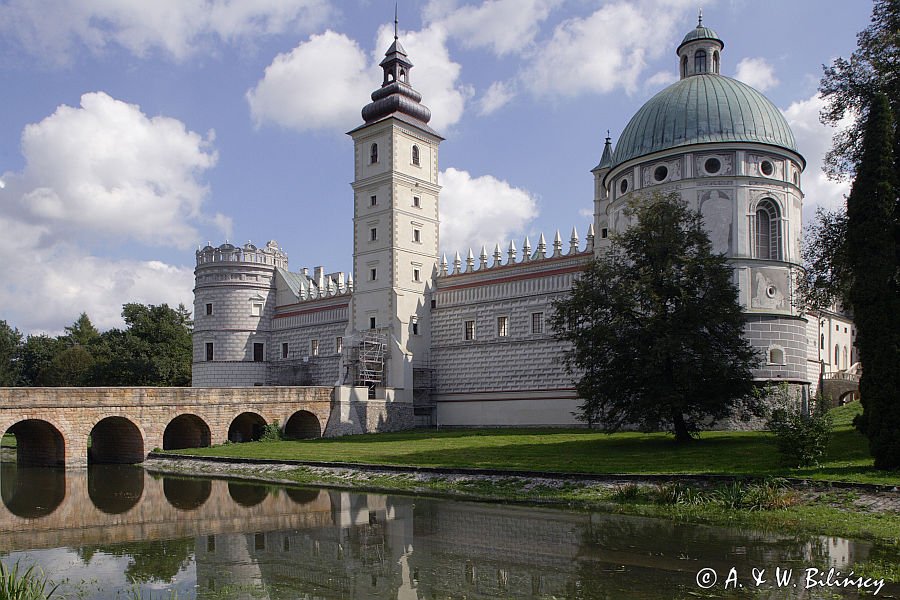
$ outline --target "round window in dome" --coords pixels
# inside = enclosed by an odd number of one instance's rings
[[[765,160],[760,163],[760,169],[763,175],[767,176],[771,176],[774,172],[774,166],[769,160]]]
[[[659,165],[654,171],[654,180],[657,182],[661,182],[665,180],[668,175],[668,168],[663,165]]]
[[[721,169],[721,163],[719,159],[713,157],[706,160],[704,164],[704,170],[709,174],[714,174],[718,173]]]
[[[619,186],[620,190],[620,193],[625,194],[628,190],[628,180],[626,179],[622,179]]]

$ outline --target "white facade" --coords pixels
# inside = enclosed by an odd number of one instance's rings
[[[439,260],[439,222],[438,147],[443,139],[427,125],[431,115],[410,83],[411,64],[397,38],[383,59],[384,81],[363,111],[364,124],[350,132],[354,145],[353,277],[324,270],[289,272],[285,255],[270,242],[271,261],[259,263],[251,252],[216,261],[230,251],[224,246],[199,250],[195,294],[194,385],[252,385],[256,383],[369,385],[370,396],[390,401],[415,402],[419,423],[453,426],[573,425],[579,403],[572,378],[558,360],[564,348],[548,328],[553,300],[567,294],[579,272],[608,247],[610,234],[628,228],[627,202],[654,192],[677,193],[703,215],[714,249],[730,258],[747,320],[746,336],[764,359],[756,378],[787,382],[807,390],[817,379],[822,359],[828,369],[847,369],[854,361],[852,323],[834,312],[812,321],[797,311],[792,282],[800,261],[803,157],[798,152],[788,125],[772,104],[749,86],[719,75],[723,43],[713,31],[698,24],[677,49],[682,79],[646,103],[623,132],[614,152],[609,138],[599,165],[594,168],[594,220],[582,241],[575,229],[565,242],[561,236],[500,248]],[[381,370],[372,369],[366,343],[379,340]],[[714,103],[720,111],[715,117],[697,110]],[[211,340],[216,349],[210,361],[206,349]],[[204,313],[207,302],[217,307],[211,316]],[[264,344],[263,361],[258,352],[258,343]]]

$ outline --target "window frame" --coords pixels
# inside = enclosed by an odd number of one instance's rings
[[[509,338],[509,315],[501,315],[497,317],[497,338]]]
[[[531,312],[531,333],[534,335],[540,335],[544,333],[544,312],[542,311]]]
[[[370,147],[370,164],[378,164],[378,143],[372,143]]]
[[[214,342],[206,342],[205,345],[206,361],[211,362],[215,360]]]
[[[468,319],[464,320],[464,324],[463,331],[464,335],[463,337],[465,341],[476,341],[476,319]]]
[[[417,166],[421,166],[420,161],[420,154],[419,147],[414,144],[411,150],[411,159],[412,165]]]
[[[316,357],[319,356],[320,347],[318,339],[310,339],[310,356]]]
[[[781,214],[780,207],[772,198],[766,197],[760,200],[756,205],[754,213],[754,225],[753,238],[754,242],[753,257],[762,260],[783,260],[782,247]]]
[[[253,342],[253,362],[265,362],[265,343],[261,342]]]
[[[287,342],[283,342],[282,345],[282,359],[287,359],[289,356],[289,345]]]

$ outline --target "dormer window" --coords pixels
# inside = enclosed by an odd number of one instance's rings
[[[416,166],[420,166],[420,156],[419,149],[417,145],[412,145],[412,164]]]
[[[694,59],[694,73],[703,73],[707,72],[707,55],[705,51],[701,49],[695,52]]]
[[[377,143],[372,143],[370,150],[370,163],[373,164],[378,162],[378,148]]]

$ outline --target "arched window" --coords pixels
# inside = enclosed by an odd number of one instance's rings
[[[834,363],[833,363],[835,368],[839,368],[839,345],[835,345],[834,348]]]
[[[370,163],[378,163],[378,148],[377,143],[372,143],[370,150]]]
[[[777,205],[770,199],[765,199],[758,204],[755,215],[755,258],[781,260],[781,248],[780,217]]]
[[[784,355],[784,350],[780,348],[774,347],[776,348],[770,348],[769,353],[769,363],[772,364],[782,365],[785,364]]]
[[[842,368],[846,370],[849,366],[848,361],[848,350],[846,346],[844,346],[842,350]]]
[[[688,59],[687,55],[683,55],[682,57],[681,66],[681,77],[683,78],[687,77],[688,73]]]
[[[405,82],[407,81],[407,75],[405,69],[401,69],[400,72],[400,81]]]
[[[707,72],[707,55],[705,50],[700,49],[695,52],[694,59],[695,63],[694,68],[694,73],[703,73]]]
[[[418,166],[420,165],[420,158],[419,149],[417,145],[412,145],[412,164]]]
[[[714,51],[713,56],[713,72],[717,74],[720,72],[719,55],[718,51]]]

